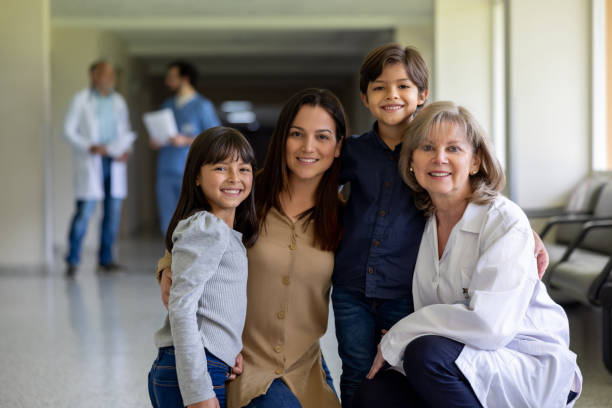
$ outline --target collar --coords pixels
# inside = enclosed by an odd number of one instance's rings
[[[460,230],[477,234],[481,232],[484,221],[485,222],[488,206],[489,205],[481,205],[470,202],[467,206],[465,211],[460,221]]]
[[[114,92],[114,90],[112,90],[106,95],[102,95],[95,87],[91,86],[90,89],[90,94],[97,98],[109,98],[113,96]]]
[[[371,130],[369,132],[372,136],[375,141],[376,141],[377,145],[387,152],[397,153],[398,155],[401,150],[402,144],[403,143],[399,143],[393,151],[382,139],[379,134],[378,127],[378,123],[376,120],[373,125]]]
[[[196,98],[197,94],[197,92],[194,93],[190,95],[181,97],[177,95],[178,96],[175,96],[174,100],[176,107],[180,109],[189,103]]]

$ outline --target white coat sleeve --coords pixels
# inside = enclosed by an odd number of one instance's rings
[[[84,97],[79,93],[72,98],[64,123],[64,136],[69,143],[75,148],[83,152],[88,152],[92,144],[80,131],[80,121],[83,115],[84,103]]]
[[[482,235],[481,250],[469,285],[468,292],[470,297],[469,304],[434,304],[428,305],[407,316],[391,328],[381,341],[381,348],[384,358],[392,365],[397,365],[402,361],[405,348],[412,340],[425,335],[436,335],[446,337],[476,348],[487,350],[494,350],[505,346],[514,338],[530,303],[537,281],[533,238],[531,229],[514,224],[510,225],[496,225]]]
[[[205,345],[199,331],[196,313],[202,296],[204,285],[217,270],[230,238],[228,229],[221,220],[206,212],[201,212],[179,223],[173,234],[172,265],[173,278],[168,305],[170,325],[175,352],[177,374],[183,402],[187,405],[206,400],[215,396],[211,379],[207,369],[207,361],[205,353]]]
[[[110,156],[116,158],[120,157],[123,154],[131,151],[132,145],[137,135],[132,131],[129,120],[129,112],[124,99],[121,95],[117,94],[116,96],[116,100],[119,105],[119,109],[116,110],[117,118],[117,136],[113,142],[107,146],[107,150]]]

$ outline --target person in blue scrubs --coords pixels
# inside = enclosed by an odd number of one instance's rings
[[[169,64],[165,80],[165,84],[174,95],[162,103],[162,108],[169,108],[173,111],[179,133],[170,139],[168,144],[160,146],[152,142],[152,147],[159,150],[157,161],[157,179],[156,192],[161,231],[165,234],[179,198],[184,168],[189,148],[195,137],[207,129],[221,124],[211,101],[199,94],[194,87],[197,81],[197,71],[192,65],[183,61],[176,61]]]

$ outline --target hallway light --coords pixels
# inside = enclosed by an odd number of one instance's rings
[[[253,108],[253,104],[249,101],[224,101],[221,105],[221,111],[228,113],[233,112],[251,111]]]
[[[229,123],[238,124],[246,124],[254,122],[256,120],[256,116],[254,112],[246,110],[248,111],[244,111],[228,112],[226,118]]]

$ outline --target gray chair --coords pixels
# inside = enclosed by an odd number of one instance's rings
[[[565,254],[567,249],[581,232],[583,223],[599,216],[595,214],[595,209],[599,201],[600,195],[604,187],[609,182],[608,178],[596,176],[585,179],[578,185],[572,193],[565,207],[561,209],[550,209],[531,211],[526,211],[530,219],[539,218],[547,218],[548,220],[540,233],[540,237],[545,240],[545,245],[549,255],[549,265],[548,273],[551,267],[557,264]],[[550,231],[554,232],[549,238]]]
[[[603,322],[602,329],[603,351],[603,357],[604,363],[608,371],[612,373],[612,283],[605,283],[600,290],[600,300],[602,307],[602,314]],[[612,263],[609,261],[608,269],[612,268]]]
[[[569,238],[570,226],[573,235],[569,244],[565,245],[558,242],[546,245],[551,255],[551,262],[544,278],[552,297],[561,302],[569,300],[579,302],[591,306],[602,307],[603,313],[602,331],[603,359],[608,370],[612,373],[612,187],[612,181],[607,181],[597,195],[597,200],[594,206],[592,214],[574,214],[552,220],[551,222],[558,224],[563,233],[567,233]],[[543,231],[542,236],[551,228],[548,224]],[[549,249],[562,251],[560,256]]]

